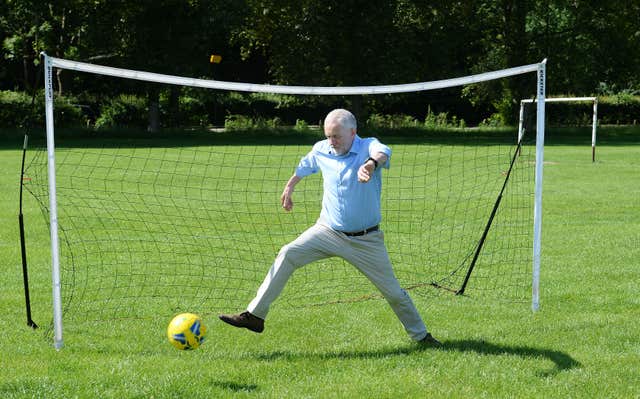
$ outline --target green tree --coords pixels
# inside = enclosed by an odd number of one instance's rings
[[[78,45],[74,59],[97,63],[106,62],[110,65],[155,72],[200,77],[210,77],[209,55],[214,51],[221,53],[228,52],[229,35],[234,23],[242,18],[238,3],[228,0],[213,3],[195,0],[186,2],[181,0],[134,1],[126,0],[96,0],[86,4],[87,16],[81,40]],[[180,87],[164,87],[155,84],[115,85],[104,82],[92,82],[90,77],[74,77],[76,90],[91,88],[104,93],[118,93],[127,92],[148,97],[149,125],[154,129],[159,126],[159,96],[166,94],[169,109],[164,124],[171,124],[173,115],[178,115],[178,101]]]
[[[640,0],[634,0],[622,2],[612,0],[575,0],[537,1],[528,19],[528,29],[531,33],[533,43],[532,52],[549,56],[549,75],[550,91],[557,93],[595,94],[601,82],[618,90],[633,87],[638,89],[639,75],[637,66],[640,60]]]
[[[475,58],[471,60],[470,73],[479,73],[523,65],[541,61],[541,59],[533,59],[529,53],[529,36],[526,30],[527,15],[530,5],[530,1],[524,0],[496,0],[477,2],[475,12],[477,17],[471,28],[477,35],[477,44],[480,49]],[[520,100],[531,95],[534,90],[533,80],[517,78],[493,81],[465,87],[462,95],[467,98],[477,107],[492,109],[498,113],[503,122],[514,122]]]
[[[638,88],[639,77],[637,66],[640,58],[640,0],[622,2],[611,0],[493,0],[477,2],[478,20],[483,22],[476,28],[482,50],[480,55],[472,61],[471,69],[474,73],[532,63],[548,57],[547,76],[547,93],[552,94],[595,95],[600,86],[615,90]],[[512,122],[516,119],[517,105],[521,99],[535,95],[531,82],[517,78],[504,81],[490,82],[465,88],[464,93],[476,106],[489,105],[495,109],[505,121]]]
[[[42,44],[42,38],[51,28],[50,22],[46,22],[44,16],[48,14],[47,4],[34,0],[17,1],[1,0],[0,29],[3,33],[2,42],[2,52],[3,58],[7,63],[4,67],[6,73],[13,76],[13,87],[21,87],[28,90],[32,89],[36,79],[34,63],[38,57],[38,53]]]
[[[0,74],[3,88],[30,90],[39,77],[37,67],[40,51],[59,57],[155,72],[230,80],[299,85],[373,85],[436,80],[537,62],[548,57],[548,93],[553,94],[590,94],[640,90],[638,67],[640,61],[640,0],[482,0],[473,2],[449,0],[326,0],[220,0],[213,2],[202,0],[0,0],[0,33],[2,40]],[[445,92],[390,96],[368,96],[344,99],[351,107],[375,110],[425,110],[428,103],[438,112],[437,101],[446,102],[449,110],[473,104],[475,112],[483,115],[497,112],[506,121],[514,121],[519,100],[533,95],[534,79],[530,76],[451,89]],[[57,70],[57,90],[97,97],[126,92],[148,96],[150,105],[158,104],[159,98],[168,98],[169,115],[177,115],[179,90],[156,85],[113,81]],[[224,62],[213,70],[207,59],[211,53],[221,54]],[[312,102],[320,100],[305,98],[297,101]]]
[[[235,39],[241,44],[245,57],[260,51],[267,57],[270,76],[274,83],[306,85],[369,85],[432,80],[464,73],[468,55],[474,44],[468,44],[474,34],[466,25],[466,21],[473,17],[473,9],[465,2],[444,0],[438,3],[407,0],[364,1],[358,0],[338,1],[248,0],[249,13],[242,29],[236,32]]]

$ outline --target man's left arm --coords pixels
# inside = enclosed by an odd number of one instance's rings
[[[388,157],[385,153],[381,152],[377,152],[370,156],[360,167],[358,171],[358,181],[365,183],[369,181],[374,172],[378,167],[382,167],[387,161]]]

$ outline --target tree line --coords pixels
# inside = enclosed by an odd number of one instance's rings
[[[620,93],[639,94],[640,87],[640,0],[482,0],[476,1],[428,0],[117,0],[0,0],[0,34],[2,38],[2,60],[0,66],[0,90],[29,91],[41,85],[39,52],[45,51],[52,56],[132,69],[229,81],[295,85],[350,86],[407,83],[443,79],[539,62],[547,57],[547,86],[549,95],[603,95]],[[437,92],[414,95],[349,99],[349,105],[361,110],[405,110],[409,113],[427,110],[425,104],[456,110],[461,115],[488,115],[495,113],[513,121],[520,99],[535,95],[534,77],[509,79]],[[165,98],[168,107],[176,107],[181,92],[147,85],[108,82],[58,71],[54,81],[59,94],[92,95],[92,100],[120,92],[137,92],[153,103]],[[222,60],[218,65],[210,62],[211,54],[221,55]],[[319,99],[297,99],[304,105]]]

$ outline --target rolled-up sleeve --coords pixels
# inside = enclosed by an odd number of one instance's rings
[[[307,176],[318,172],[318,168],[315,153],[313,150],[301,159],[295,171],[295,175],[302,178]]]
[[[387,161],[381,166],[387,169],[390,167],[390,162],[392,151],[387,145],[383,144],[376,139],[371,140],[368,151],[370,157],[380,152],[383,153],[387,156]]]

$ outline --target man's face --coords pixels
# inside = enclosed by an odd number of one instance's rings
[[[333,121],[329,121],[327,124],[325,121],[324,131],[329,143],[336,155],[342,155],[347,153],[350,149],[356,133],[355,130],[346,128]]]

